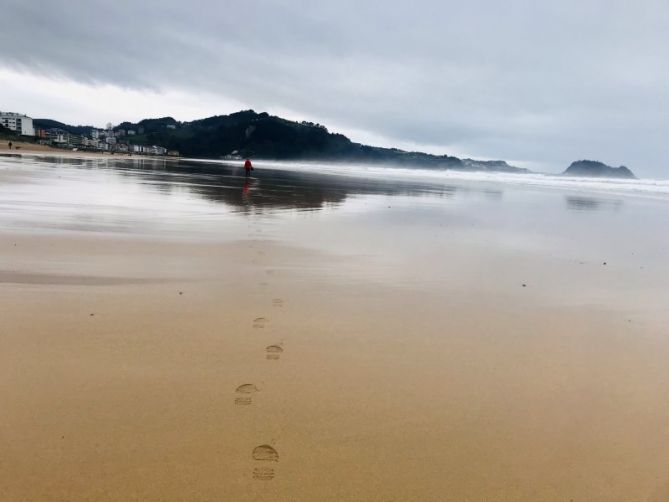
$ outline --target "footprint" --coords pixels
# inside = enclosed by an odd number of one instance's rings
[[[264,328],[268,321],[269,320],[263,317],[258,317],[253,320],[253,328],[260,329],[260,328]]]
[[[266,462],[278,462],[279,458],[278,452],[270,445],[265,444],[255,447],[252,453],[252,456],[255,461]],[[273,467],[264,466],[254,468],[253,473],[253,478],[258,480],[265,481],[272,480],[275,476],[275,472]]]
[[[275,472],[273,468],[263,467],[258,467],[253,469],[253,479],[264,481],[272,480],[275,476]]]
[[[259,390],[254,384],[243,384],[238,387],[237,388],[235,392],[240,393],[246,394],[250,394],[256,392],[260,391]]]
[[[266,348],[266,359],[271,360],[277,360],[279,359],[281,354],[284,350],[280,345],[271,345],[267,347]]]
[[[238,394],[246,394],[243,396],[239,396],[235,398],[235,405],[248,405],[252,404],[252,398],[250,394],[260,391],[254,384],[242,384],[234,391]]]
[[[276,307],[283,307],[284,303],[284,301],[280,298],[274,298],[272,301],[273,306]]]
[[[253,459],[259,461],[269,461],[278,462],[279,458],[278,452],[270,445],[265,444],[255,447],[252,453]]]

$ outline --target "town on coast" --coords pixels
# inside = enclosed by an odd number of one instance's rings
[[[126,128],[119,126],[114,127],[110,122],[104,129],[92,128],[82,128],[76,133],[57,127],[47,127],[35,124],[34,119],[24,114],[0,111],[0,134],[3,128],[17,135],[17,140],[69,150],[109,153],[178,157],[180,152],[173,150],[169,150],[163,146],[151,144],[144,144],[136,139],[144,134],[143,126],[136,129]],[[170,127],[169,123],[166,127]]]

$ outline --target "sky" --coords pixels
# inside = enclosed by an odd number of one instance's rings
[[[492,0],[336,1],[292,0],[159,0],[63,0],[57,3],[41,0],[0,0],[0,110],[94,126],[168,115],[184,121],[246,109],[320,123],[359,142],[482,159],[501,159],[540,171],[558,172],[577,159],[597,159],[614,166],[625,164],[642,177],[669,178],[669,2],[665,0]]]

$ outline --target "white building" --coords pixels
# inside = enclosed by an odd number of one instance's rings
[[[35,136],[35,132],[32,118],[17,113],[5,112],[0,112],[0,125],[1,125],[22,135],[29,136]]]
[[[64,146],[69,143],[69,134],[67,131],[57,128],[52,128],[46,131],[46,136],[51,143],[61,146]]]
[[[163,147],[154,145],[153,146],[143,145],[132,145],[132,152],[137,154],[150,155],[167,155],[167,149]]]
[[[97,149],[100,143],[98,139],[96,138],[89,138],[83,137],[82,144],[84,146]]]

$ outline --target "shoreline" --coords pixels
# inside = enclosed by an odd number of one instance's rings
[[[422,182],[458,180],[476,182],[502,182],[511,185],[524,185],[537,188],[552,188],[577,192],[587,192],[606,194],[614,196],[627,195],[669,202],[669,179],[636,178],[632,179],[597,177],[578,177],[557,173],[534,172],[520,173],[511,172],[457,169],[433,169],[421,167],[409,167],[398,165],[370,164],[362,164],[354,162],[335,162],[312,160],[292,160],[282,161],[262,159],[255,159],[254,163],[260,168],[281,169],[288,165],[293,170],[309,173],[348,176],[359,178],[374,178],[382,176],[393,178],[415,178],[415,181]],[[18,151],[7,149],[7,140],[1,140],[0,145],[0,156],[5,155],[49,156],[75,158],[124,159],[142,159],[197,162],[202,164],[233,165],[239,164],[240,160],[202,158],[183,156],[176,157],[119,153],[76,151],[60,149],[44,145],[20,142],[16,144],[22,148]]]
[[[56,148],[46,145],[42,145],[19,141],[7,140],[0,140],[0,155],[15,155],[48,156],[76,158],[78,157],[85,158],[124,159],[154,159],[179,160],[181,157],[147,155],[123,153],[116,153],[97,151],[76,150]],[[13,148],[9,151],[8,144],[9,141],[13,142]]]

